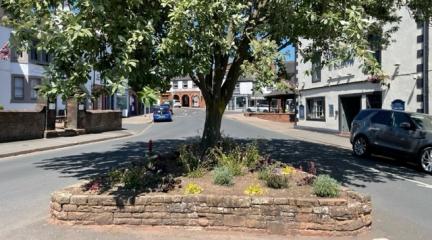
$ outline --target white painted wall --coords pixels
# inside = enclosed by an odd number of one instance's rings
[[[299,54],[298,59],[299,63],[298,68],[299,89],[300,91],[299,104],[305,105],[305,116],[307,115],[306,98],[315,97],[325,97],[326,122],[317,121],[299,120],[298,126],[303,126],[339,130],[339,116],[329,117],[329,104],[333,104],[335,112],[340,113],[339,106],[339,96],[353,94],[363,94],[378,91],[383,91],[383,109],[391,109],[391,102],[397,99],[405,100],[405,105],[406,111],[416,112],[418,108],[422,108],[422,103],[417,102],[417,95],[421,93],[421,89],[416,88],[416,79],[418,75],[416,71],[417,64],[421,63],[421,58],[417,58],[417,50],[421,49],[421,44],[417,43],[417,36],[421,34],[421,29],[417,27],[415,20],[410,15],[408,10],[404,9],[399,12],[402,19],[398,31],[392,35],[393,42],[386,49],[382,51],[382,65],[384,72],[390,76],[390,88],[376,84],[367,82],[367,76],[363,74],[360,68],[361,62],[357,59],[341,68],[335,69],[324,67],[321,73],[321,82],[312,83],[312,77],[304,72],[310,71],[312,64],[303,62],[303,57]],[[306,40],[302,43],[309,44]],[[363,102],[365,102],[365,96],[363,96]],[[432,68],[431,60],[429,63]]]

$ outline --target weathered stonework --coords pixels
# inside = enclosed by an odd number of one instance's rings
[[[346,198],[327,199],[315,198],[283,198],[261,197],[200,195],[195,196],[163,195],[139,196],[132,198],[117,197],[110,195],[75,195],[65,190],[53,193],[50,206],[52,217],[57,220],[79,224],[116,225],[186,226],[209,228],[228,228],[242,230],[258,230],[278,234],[303,234],[353,235],[368,228],[372,223],[371,214],[371,198],[352,191],[347,191]]]

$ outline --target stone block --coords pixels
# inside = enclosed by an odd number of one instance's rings
[[[153,213],[143,212],[145,213],[132,213],[132,217],[134,218],[149,219],[153,217]]]
[[[51,209],[51,216],[56,219],[59,220],[68,220],[67,212],[59,211],[58,211]]]
[[[227,196],[223,198],[223,207],[232,208],[249,208],[251,205],[251,198],[247,197],[228,196]]]
[[[146,205],[151,202],[151,198],[147,196],[139,196],[135,198],[135,205]]]
[[[313,207],[312,209],[312,213],[319,214],[329,214],[329,207],[325,206],[321,206],[323,207]]]
[[[204,227],[208,226],[209,224],[209,220],[206,218],[199,218],[198,221],[199,226]]]
[[[254,197],[252,198],[251,199],[251,203],[254,205],[272,205],[274,203],[274,199],[273,198],[265,197]]]
[[[71,204],[82,205],[87,204],[87,202],[88,196],[86,195],[73,195],[72,197],[71,195],[70,202]]]
[[[326,199],[318,199],[319,205],[322,206],[340,206],[347,205],[347,201],[346,199],[342,199],[338,198],[332,199],[324,198]]]
[[[190,212],[187,204],[185,203],[174,203],[167,206],[167,211],[168,211],[172,213],[181,213]]]
[[[65,204],[62,206],[63,210],[63,211],[68,212],[73,212],[77,211],[78,206],[73,204]]]
[[[267,226],[268,231],[274,234],[285,234],[286,232],[286,230],[285,223],[284,223],[277,221],[270,221],[268,222],[266,228]]]
[[[265,205],[261,206],[261,214],[267,216],[280,216],[281,211],[277,206],[273,205]]]
[[[68,204],[70,203],[70,199],[72,195],[72,194],[64,192],[54,192],[52,195],[52,201],[61,204]]]
[[[185,203],[195,203],[193,204],[199,203],[199,197],[197,196],[185,196],[182,198],[182,202]]]
[[[255,219],[247,219],[245,225],[248,228],[261,229],[265,229],[266,227],[266,221],[259,220]]]
[[[216,207],[223,206],[223,200],[224,200],[223,196],[216,196],[211,195],[207,196],[207,205],[210,207]]]
[[[224,226],[231,227],[242,227],[246,225],[246,223],[247,217],[243,216],[229,215],[224,215],[223,221],[224,225]]]
[[[303,198],[297,198],[295,202],[298,207],[310,207],[319,206],[319,203],[317,199]]]
[[[141,224],[144,225],[152,225],[150,226],[160,225],[162,222],[162,220],[156,219],[142,219]]]
[[[84,212],[68,212],[67,215],[68,220],[81,221],[93,221],[94,219],[94,215],[92,213]]]
[[[153,212],[152,215],[153,218],[160,219],[165,219],[170,217],[169,213],[165,212]]]
[[[51,202],[50,204],[50,208],[56,211],[62,211],[62,207],[61,204],[60,204],[56,202]]]
[[[95,215],[94,220],[96,224],[101,225],[108,225],[113,223],[113,213],[99,213]]]
[[[132,213],[126,212],[115,212],[114,214],[114,218],[132,218]]]
[[[87,200],[87,204],[91,206],[93,206],[102,205],[100,200],[100,196],[96,195],[92,195],[88,196]]]
[[[145,207],[145,211],[148,212],[163,212],[168,211],[168,208],[166,206],[162,205],[146,205]]]
[[[289,205],[290,203],[289,199],[287,198],[274,198],[274,204],[277,205]]]
[[[130,218],[114,218],[113,223],[117,225],[141,225],[142,223],[142,219]]]
[[[117,203],[117,199],[113,196],[99,196],[99,205],[108,206],[115,206],[119,205]]]

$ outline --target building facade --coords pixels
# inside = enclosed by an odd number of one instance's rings
[[[174,100],[179,101],[182,107],[205,108],[205,101],[200,90],[192,80],[190,77],[178,77],[171,80],[171,88],[166,93],[162,94],[161,98],[161,102],[169,101]]]
[[[392,41],[389,46],[384,49],[377,51],[375,55],[385,73],[389,76],[389,86],[369,80],[368,76],[362,73],[360,66],[361,62],[356,59],[345,62],[339,66],[318,68],[310,62],[304,63],[301,54],[297,55],[298,67],[299,94],[298,103],[298,126],[302,127],[323,129],[341,132],[349,132],[352,120],[361,109],[372,108],[395,109],[415,112],[430,113],[430,103],[429,90],[431,86],[429,79],[429,70],[431,66],[429,59],[429,49],[431,45],[429,38],[430,25],[426,23],[417,23],[406,8],[399,12],[402,19],[399,25],[399,30],[392,35]],[[304,40],[303,44],[308,44],[308,40]],[[308,70],[312,74],[305,74]]]

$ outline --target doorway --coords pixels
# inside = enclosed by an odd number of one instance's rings
[[[351,124],[356,115],[361,111],[361,95],[357,96],[348,96],[340,97],[340,131],[343,132],[350,132],[351,126]]]
[[[189,96],[187,95],[183,95],[182,98],[182,106],[185,107],[190,107],[190,103]]]

